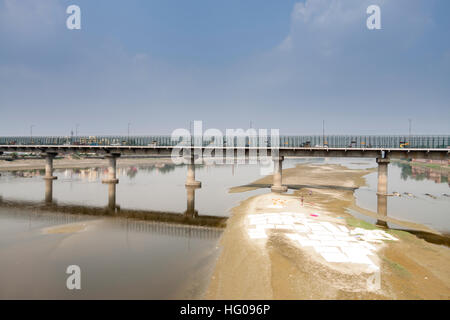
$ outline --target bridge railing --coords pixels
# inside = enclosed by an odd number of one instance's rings
[[[272,141],[271,137],[262,138],[260,137],[248,137],[241,138],[235,137],[215,137],[211,136],[195,137],[181,137],[175,141],[169,135],[165,136],[57,136],[41,136],[25,137],[21,136],[11,137],[0,137],[0,145],[60,145],[125,146],[168,146],[185,145],[222,147],[223,146],[260,147],[272,147],[278,144],[280,148],[317,147],[342,148],[423,148],[430,149],[450,147],[450,135],[434,135],[430,136],[422,135],[403,136],[395,135],[390,136],[386,135],[324,135],[280,136],[278,141]]]

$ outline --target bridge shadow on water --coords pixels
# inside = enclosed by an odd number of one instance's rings
[[[421,231],[409,229],[405,229],[389,228],[392,230],[407,232],[414,235],[419,238],[431,243],[439,245],[443,245],[450,248],[450,234],[436,234],[424,231]]]

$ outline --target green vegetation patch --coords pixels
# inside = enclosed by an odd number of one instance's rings
[[[389,267],[393,272],[402,277],[406,277],[407,278],[411,276],[410,272],[404,267],[400,264],[389,259],[385,257],[384,256],[383,260]]]
[[[364,229],[370,230],[379,229],[374,225],[372,224],[362,220],[352,217],[348,217],[347,216],[346,221],[349,226],[357,228],[358,227]]]
[[[406,231],[400,230],[389,229],[385,231],[389,233],[392,235],[404,240],[413,240],[417,238],[412,234]]]

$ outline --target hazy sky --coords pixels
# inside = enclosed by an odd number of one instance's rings
[[[322,132],[322,120],[326,120],[326,133],[379,134],[408,134],[408,119],[412,118],[413,134],[450,134],[450,1],[446,0],[244,0],[0,0],[0,135],[29,135],[31,124],[35,135],[68,135],[79,123],[79,134],[126,134],[129,121],[132,134],[170,134],[175,128],[189,128],[189,120],[204,120],[204,128],[248,128],[251,120],[255,128],[280,128],[281,134],[313,134]],[[366,26],[366,7],[374,3],[381,7],[381,30],[368,30]],[[66,25],[66,9],[71,3],[81,7],[81,30],[67,30]]]

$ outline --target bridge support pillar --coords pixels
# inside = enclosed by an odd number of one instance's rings
[[[46,153],[45,154],[46,163],[45,166],[45,174],[44,179],[47,180],[55,180],[58,178],[55,176],[53,176],[53,159],[56,157],[57,153],[54,153],[48,152]]]
[[[201,182],[195,180],[195,170],[194,155],[193,153],[190,157],[188,167],[187,174],[187,178],[185,186],[187,187],[191,187],[200,188],[201,186]]]
[[[272,157],[274,163],[273,184],[270,191],[280,193],[288,191],[287,190],[287,186],[283,186],[282,183],[282,161],[284,160],[284,156],[276,156]]]
[[[390,160],[385,158],[377,158],[378,170],[378,176],[377,199],[377,216],[378,216],[376,224],[382,227],[389,227],[386,221],[387,213],[387,203],[388,181],[388,165],[390,162]]]
[[[383,195],[387,195],[388,174],[388,165],[391,161],[389,159],[381,158],[377,158],[378,170],[378,184],[377,193]]]
[[[116,166],[117,158],[121,156],[120,155],[119,153],[115,153],[111,154],[108,154],[104,157],[108,159],[108,178],[101,181],[104,183],[112,183],[116,184],[120,181],[116,178]]]

